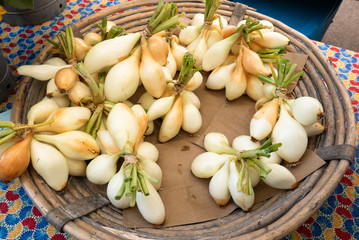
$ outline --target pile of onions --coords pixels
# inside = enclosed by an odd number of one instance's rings
[[[207,151],[195,158],[191,169],[193,174],[201,178],[211,178],[209,189],[214,200],[223,207],[231,197],[245,212],[250,209],[254,200],[253,188],[261,179],[272,187],[287,189],[294,188],[296,181],[286,168],[280,165],[281,159],[291,163],[296,163],[306,149],[307,138],[323,132],[325,128],[318,122],[324,114],[320,102],[313,98],[304,97],[293,100],[286,98],[286,87],[303,73],[294,74],[295,65],[281,59],[289,40],[281,34],[273,31],[273,25],[267,21],[246,19],[234,26],[228,25],[227,20],[216,13],[221,1],[207,0],[204,14],[195,14],[190,27],[180,24],[177,5],[160,0],[144,31],[128,33],[120,26],[104,18],[101,25],[97,24],[99,31],[88,32],[81,38],[74,37],[72,29],[67,27],[57,35],[58,41],[47,39],[55,47],[49,52],[55,56],[39,65],[25,65],[18,68],[18,73],[42,81],[47,81],[46,96],[28,110],[26,126],[8,121],[0,121],[0,181],[8,182],[20,176],[30,164],[52,189],[59,192],[65,188],[69,176],[83,176],[95,184],[107,184],[107,195],[113,205],[122,209],[137,205],[142,215],[149,222],[158,225],[164,223],[165,209],[158,191],[162,181],[162,170],[156,162],[159,154],[155,146],[144,140],[146,135],[152,134],[155,120],[160,123],[159,142],[166,142],[175,137],[181,129],[191,134],[196,133],[202,126],[202,117],[199,110],[201,103],[194,91],[203,83],[202,70],[210,73],[205,87],[214,90],[224,89],[227,100],[234,100],[245,94],[257,102],[256,107],[257,112],[251,120],[250,136],[238,136],[230,147],[224,134],[212,133],[205,136],[205,147]],[[141,85],[145,91],[138,100],[132,100]],[[178,36],[172,34],[177,27],[182,28]],[[272,136],[260,146],[259,141],[264,140]]]
[[[270,78],[262,75],[258,77],[273,87],[267,88],[269,91],[264,93],[264,97],[258,100],[256,105],[257,109],[250,122],[250,134],[253,139],[260,141],[271,135],[275,142],[282,143],[282,145],[277,152],[287,163],[296,164],[304,154],[307,148],[308,136],[313,136],[321,133],[326,129],[318,122],[324,115],[322,104],[317,99],[308,96],[298,98],[294,100],[290,100],[287,94],[287,86],[305,72],[294,73],[297,64],[291,64],[287,59],[276,61],[277,69],[275,72],[273,65],[270,64],[274,78]]]
[[[179,74],[179,79],[170,81],[167,85],[166,92],[161,97],[156,100],[150,97],[142,96],[141,105],[147,108],[148,121],[153,121],[159,118],[163,117],[163,119],[159,134],[159,141],[164,142],[168,141],[177,135],[181,128],[187,132],[192,134],[198,131],[202,125],[202,118],[199,111],[200,103],[198,98],[192,91],[198,88],[202,83],[203,76],[199,72],[200,68],[194,68],[196,61],[191,54],[187,52],[184,56],[180,73]]]
[[[192,25],[182,30],[179,36],[182,44],[186,45],[189,52],[193,55],[196,60],[196,66],[202,65],[202,61],[209,47],[216,42],[222,38],[222,31],[223,25],[227,25],[227,21],[225,19],[215,15],[217,10],[221,3],[219,0],[207,0],[205,3],[205,10],[204,14],[196,14],[192,20]],[[213,21],[218,18],[219,26],[214,24],[213,25]]]
[[[103,149],[107,149],[107,153],[103,153],[92,160],[88,165],[86,171],[86,176],[91,183],[100,184],[104,184],[108,183],[107,190],[107,195],[113,205],[122,209],[137,206],[145,220],[153,224],[159,225],[163,223],[165,218],[165,210],[164,205],[157,191],[161,185],[162,177],[162,173],[161,169],[156,162],[158,158],[158,151],[155,146],[147,142],[143,142],[143,136],[147,127],[147,115],[144,110],[140,105],[135,105],[131,108],[123,103],[117,103],[110,111],[107,118],[106,125],[101,131],[109,133],[98,135],[98,141]],[[121,156],[124,160],[119,170],[117,168],[117,162]]]
[[[203,56],[203,70],[208,71],[212,71],[206,83],[206,87],[213,90],[220,90],[225,88],[225,92],[227,100],[234,100],[245,94],[256,101],[263,96],[264,84],[257,76],[260,75],[269,76],[272,74],[269,68],[265,64],[265,62],[270,62],[280,58],[280,53],[284,52],[284,47],[289,44],[289,40],[284,36],[278,33],[281,37],[279,40],[274,38],[267,41],[277,43],[277,49],[269,49],[265,46],[258,47],[257,43],[253,40],[255,36],[265,36],[265,33],[273,31],[273,25],[268,25],[266,21],[253,21],[249,18],[240,22],[237,27],[228,25],[226,29],[221,33],[226,37],[212,45]]]
[[[243,135],[239,136],[234,139],[231,147],[227,138],[221,133],[212,132],[206,135],[204,139],[204,145],[206,152],[199,155],[192,161],[191,170],[196,177],[203,178],[211,178],[209,185],[209,192],[214,201],[220,206],[226,205],[231,198],[243,211],[249,211],[254,202],[255,196],[253,188],[258,184],[261,179],[269,186],[280,189],[292,189],[296,187],[296,180],[289,170],[280,164],[281,159],[276,156],[275,153],[281,145],[280,143],[272,144],[274,139],[270,138],[260,146],[260,142],[253,142],[250,136]],[[271,157],[272,153],[275,156]]]

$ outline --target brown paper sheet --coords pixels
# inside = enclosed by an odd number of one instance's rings
[[[163,174],[163,181],[159,193],[165,206],[166,212],[166,220],[162,227],[166,227],[189,224],[206,221],[223,217],[231,213],[237,206],[231,201],[224,207],[218,207],[209,194],[208,185],[210,179],[200,179],[192,175],[190,168],[192,161],[196,156],[205,151],[203,147],[203,137],[210,132],[219,132],[224,134],[231,144],[235,137],[245,134],[249,136],[249,126],[250,120],[255,112],[254,107],[255,102],[248,97],[244,96],[230,102],[225,99],[224,91],[215,91],[206,89],[203,84],[195,92],[201,101],[201,111],[203,122],[202,128],[196,134],[191,135],[181,130],[178,136],[166,143],[159,143],[157,139],[158,131],[158,127],[153,135],[146,137],[146,141],[154,143],[160,152],[158,163],[162,170]],[[299,182],[326,163],[312,152],[308,150],[301,160],[302,162],[298,167],[290,169]],[[136,207],[124,210],[124,225],[129,228],[152,227],[154,226],[148,223],[144,220]],[[254,189],[256,197],[256,202],[262,201],[282,192],[283,190],[274,189],[264,184],[260,184]],[[303,69],[304,64],[307,59],[305,55],[289,54],[292,62],[298,63],[298,69]],[[207,79],[206,75],[203,79]]]

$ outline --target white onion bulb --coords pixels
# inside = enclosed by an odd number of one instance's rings
[[[282,145],[277,152],[280,157],[290,163],[298,162],[303,155],[307,148],[308,139],[307,134],[303,126],[290,116],[285,107],[282,103],[280,110],[280,116],[273,130],[272,135],[274,139],[274,143],[281,143]]]

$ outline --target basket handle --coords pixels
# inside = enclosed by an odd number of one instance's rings
[[[234,7],[233,12],[228,23],[229,25],[233,25],[236,26],[240,20],[242,20],[245,14],[248,7],[249,6],[236,2]]]
[[[63,227],[66,223],[70,221],[86,215],[96,210],[109,204],[111,202],[107,198],[103,197],[100,193],[95,195],[89,196],[82,199],[79,199],[75,202],[71,203],[58,207],[52,209],[46,213],[45,217],[49,223],[50,223],[54,226],[56,230],[61,231]]]
[[[316,154],[324,160],[326,161],[335,160],[340,160],[342,159],[347,160],[352,164],[354,160],[355,157],[356,147],[352,145],[348,144],[342,144],[340,145],[328,146],[317,148],[313,150]]]

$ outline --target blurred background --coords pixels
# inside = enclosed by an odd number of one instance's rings
[[[329,44],[348,49],[359,53],[359,26],[358,28],[359,20],[359,0],[343,0],[339,7],[338,11],[335,15],[332,23],[330,24],[321,41]]]
[[[359,22],[359,0],[293,0],[289,1],[277,0],[235,0],[254,8],[259,12],[266,15],[281,21],[287,25],[306,35],[308,38],[330,44],[339,47],[354,51],[359,52],[359,27],[357,26]]]

